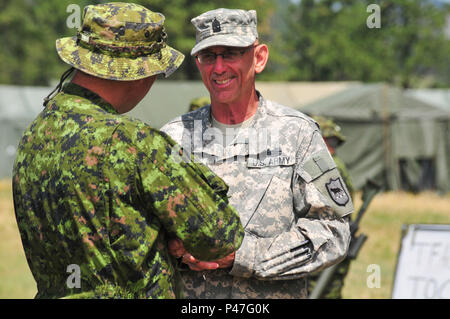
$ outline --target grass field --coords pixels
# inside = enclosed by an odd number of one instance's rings
[[[33,298],[37,291],[35,283],[27,264],[15,219],[13,205],[11,184],[10,180],[2,180],[0,183],[0,298]]]
[[[417,195],[405,193],[383,193],[374,198],[360,225],[360,231],[366,234],[368,238],[360,252],[359,256],[352,264],[348,275],[346,279],[343,294],[344,298],[351,298],[355,299],[368,298],[386,299],[391,297],[393,279],[401,236],[401,229],[403,224],[418,224],[425,223],[450,224],[450,193],[446,196],[439,196],[433,193],[424,193]],[[0,184],[0,299],[11,298],[33,298],[36,293],[36,287],[25,258],[15,220],[13,208],[11,185],[10,180],[2,180]],[[373,264],[379,265],[381,270],[381,283],[380,288],[368,288],[366,282],[369,275],[368,266]],[[359,208],[361,204],[360,195],[356,194],[355,208]]]
[[[357,258],[352,264],[344,286],[343,297],[356,299],[363,298],[390,298],[401,237],[402,224],[450,224],[450,193],[445,196],[439,196],[434,193],[422,193],[418,195],[407,193],[390,193],[378,194],[373,200],[361,222],[360,231],[365,233],[368,237]],[[381,272],[381,283],[380,288],[368,288],[366,282],[369,275],[368,268],[372,264],[379,265]],[[358,209],[362,202],[357,198],[355,205]]]

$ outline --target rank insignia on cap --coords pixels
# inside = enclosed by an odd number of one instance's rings
[[[330,179],[330,181],[329,182],[325,184],[328,192],[330,196],[335,203],[340,206],[345,206],[349,201],[349,196],[346,192],[340,177],[339,177],[335,179]]]
[[[215,17],[212,23],[212,28],[214,33],[222,31],[221,30],[221,28],[220,23]]]

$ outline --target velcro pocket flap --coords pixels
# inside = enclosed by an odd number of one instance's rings
[[[296,170],[298,175],[305,181],[309,183],[310,182],[316,179],[326,172],[336,167],[336,164],[327,150],[322,150],[314,155],[302,165],[299,165]]]

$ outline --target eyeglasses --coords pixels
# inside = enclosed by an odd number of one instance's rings
[[[238,48],[228,49],[222,52],[217,54],[209,51],[201,52],[197,55],[196,56],[196,57],[200,64],[213,64],[215,63],[218,56],[222,56],[223,60],[226,62],[236,62],[244,53],[253,48],[257,46],[255,45],[252,46],[244,48]]]

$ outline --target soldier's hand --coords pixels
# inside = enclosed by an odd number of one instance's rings
[[[183,243],[179,238],[175,238],[168,241],[168,246],[170,254],[177,258],[182,257],[182,262],[188,265],[191,270],[198,271],[207,270],[211,270],[219,268],[219,263],[215,262],[211,262],[201,261],[192,256],[184,247]],[[233,259],[234,261],[234,256]]]
[[[188,253],[184,254],[183,257],[183,262],[189,265],[190,269],[198,271],[205,270],[210,270],[220,268],[228,268],[232,266],[234,262],[235,256],[235,252],[234,252],[229,255],[225,257],[218,260],[208,262],[204,261],[197,260],[197,259]]]
[[[196,271],[209,270],[213,270],[219,268],[219,264],[217,262],[211,261],[213,262],[201,261],[192,256],[190,253],[186,252],[182,257],[182,262],[188,265],[190,269]]]
[[[221,259],[215,261],[219,266],[219,268],[227,268],[232,267],[232,266],[234,262],[235,256],[235,252],[234,252],[229,255]]]

